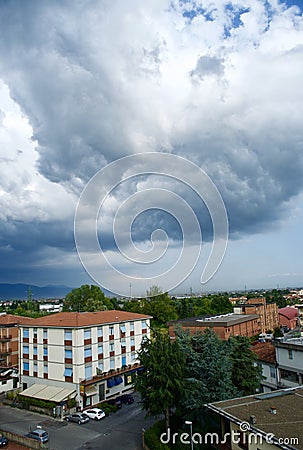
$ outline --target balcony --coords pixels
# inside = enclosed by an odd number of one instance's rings
[[[12,336],[10,335],[6,336],[0,336],[0,342],[7,342],[11,340],[12,338]]]
[[[83,380],[81,384],[85,385],[89,385],[102,380],[106,380],[107,379],[118,375],[122,375],[134,370],[137,370],[144,367],[138,363],[136,363],[132,365],[125,366],[122,368],[113,370],[113,369],[107,372],[103,373],[102,374],[93,376],[90,380]]]

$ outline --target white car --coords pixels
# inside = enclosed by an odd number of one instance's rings
[[[90,419],[99,420],[103,419],[106,415],[104,411],[101,409],[97,408],[93,408],[84,411],[85,413]]]

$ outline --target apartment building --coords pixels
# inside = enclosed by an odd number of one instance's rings
[[[22,323],[29,323],[34,320],[26,317],[20,316],[10,315],[12,314],[1,313],[0,316],[0,367],[5,368],[13,367],[17,368],[19,364],[19,337],[18,339],[19,330],[18,326]]]
[[[266,303],[266,300],[264,297],[252,298],[247,300],[244,304],[240,304],[236,305],[233,309],[235,314],[258,314],[260,319],[259,318],[261,333],[265,333],[269,330],[273,330],[280,325],[279,324],[278,309],[276,303]]]
[[[62,312],[35,319],[35,323],[20,324],[20,373],[23,390],[22,395],[60,402],[64,405],[66,399],[75,396],[79,409],[94,405],[103,400],[114,396],[130,388],[137,370],[140,370],[137,354],[143,339],[150,336],[150,316],[128,312],[113,310],[94,312]]]
[[[260,334],[259,316],[256,314],[246,315],[248,314],[238,314],[230,313],[215,316],[195,317],[176,320],[168,322],[169,332],[171,338],[175,338],[175,328],[178,326],[190,331],[191,335],[197,332],[202,332],[210,328],[223,340],[228,340],[230,336],[244,336],[251,337]]]
[[[260,383],[260,392],[270,392],[278,388],[278,371],[276,357],[276,349],[272,342],[260,342],[256,341],[251,348],[251,349],[256,355],[258,359],[258,364],[262,369],[262,375],[263,377]]]

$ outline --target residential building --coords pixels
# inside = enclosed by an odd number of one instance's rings
[[[140,369],[137,353],[144,338],[150,336],[150,316],[117,310],[94,312],[62,312],[35,319],[34,323],[20,324],[20,358],[21,362],[20,373],[22,379],[23,395],[51,400],[58,399],[64,402],[67,398],[76,396],[77,404],[80,409],[93,405],[107,398],[112,397],[130,388],[137,370]]]
[[[184,329],[188,329],[192,335],[197,332],[202,332],[210,328],[223,340],[227,340],[231,336],[244,336],[251,337],[260,334],[259,316],[256,314],[246,315],[248,314],[238,314],[231,313],[214,316],[195,317],[176,320],[168,322],[169,332],[171,338],[175,338],[175,328],[180,326]]]
[[[10,315],[12,314],[1,313],[0,316],[0,367],[4,368],[13,367],[18,367],[19,363],[19,340],[18,336],[19,332],[18,326],[22,323],[29,323],[34,320],[26,317],[20,316]]]
[[[303,303],[298,303],[300,304],[296,304],[295,307],[297,308],[298,312],[298,317],[299,321],[298,325],[302,328],[303,328]]]
[[[0,368],[0,393],[11,391],[19,386],[19,373],[17,368],[9,367],[11,368]]]
[[[244,450],[270,450],[277,448],[294,450],[295,449],[303,449],[303,431],[302,422],[303,400],[303,388],[295,388],[253,395],[214,403],[206,405],[214,422],[217,426],[217,433],[208,433],[208,443],[214,444],[214,447],[223,450]]]
[[[261,392],[269,392],[278,388],[278,372],[276,358],[276,349],[274,345],[270,342],[258,342],[257,340],[251,348],[252,351],[257,355],[258,359],[258,363],[262,370],[262,374],[263,378],[261,382],[260,388]]]
[[[288,306],[283,308],[278,309],[278,311],[279,323],[280,327],[287,327],[288,329],[292,329],[297,327],[298,325],[298,308]]]
[[[245,303],[234,306],[234,313],[239,314],[258,314],[260,318],[261,333],[267,333],[268,330],[272,330],[279,326],[278,309],[276,303],[266,303],[266,300],[263,296],[258,298],[254,298],[248,299]]]
[[[303,384],[303,338],[301,337],[299,338],[282,338],[274,340],[274,344],[276,348],[276,359],[278,367],[278,385],[281,387],[292,387],[297,386]]]

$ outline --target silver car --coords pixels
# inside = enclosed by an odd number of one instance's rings
[[[48,432],[45,431],[45,430],[38,428],[40,429],[33,430],[26,434],[26,437],[28,437],[36,440],[43,443],[48,442],[49,438]]]
[[[73,413],[66,417],[66,421],[69,422],[74,422],[79,424],[80,425],[88,422],[89,421],[89,417],[84,413],[79,412],[77,413]]]

